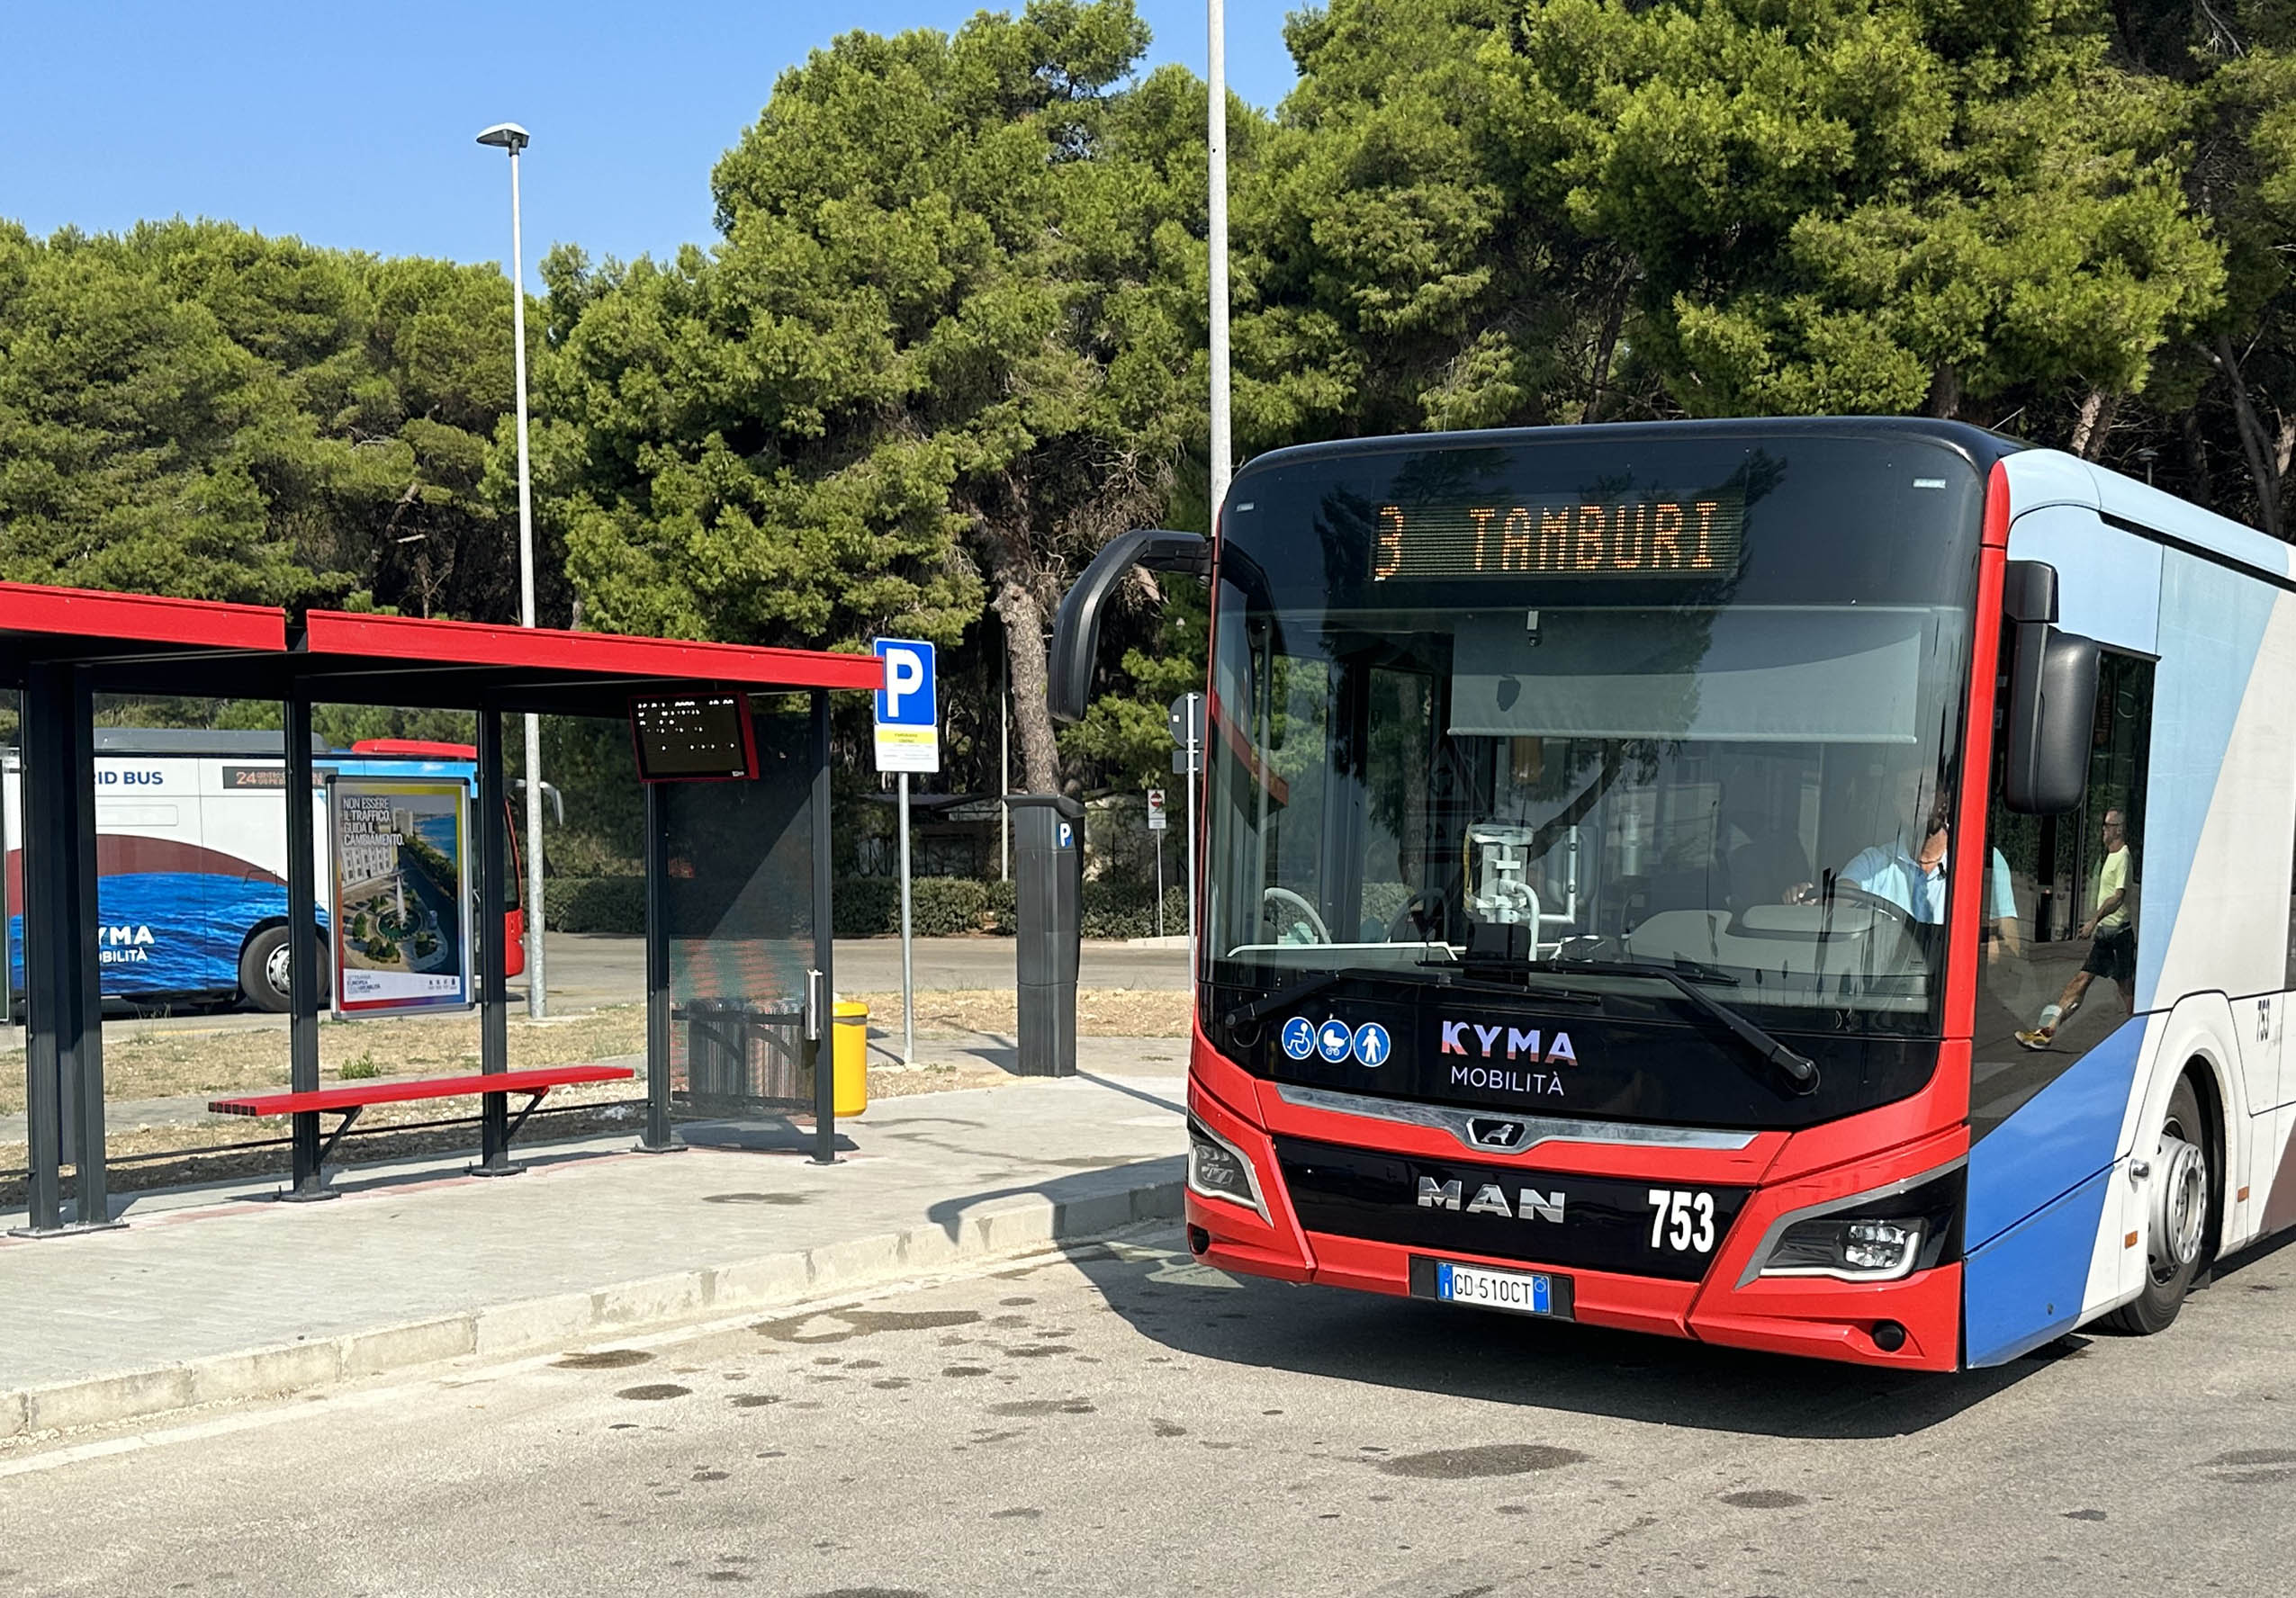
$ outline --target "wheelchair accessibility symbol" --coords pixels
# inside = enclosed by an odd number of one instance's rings
[[[1294,1016],[1284,1023],[1280,1033],[1281,1046],[1287,1056],[1294,1061],[1304,1061],[1316,1051],[1315,1026],[1304,1016]]]
[[[1375,1069],[1383,1064],[1391,1053],[1391,1040],[1384,1028],[1373,1023],[1366,1023],[1355,1030],[1352,1040],[1354,1056],[1364,1066]]]

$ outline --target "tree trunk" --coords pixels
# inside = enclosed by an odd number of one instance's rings
[[[2110,430],[2113,413],[2117,406],[2117,396],[2093,390],[2084,398],[2068,446],[2070,452],[2085,460],[2093,461],[2101,454],[2104,440]]]
[[[2204,508],[2214,509],[2214,498],[2205,436],[2201,422],[2196,400],[2195,405],[2185,411],[2180,418],[2179,426],[2193,480],[2192,499]]]
[[[1957,371],[1949,362],[1936,367],[1923,407],[1923,414],[1940,419],[1954,419],[1958,416],[1961,401],[1961,383]]]
[[[2275,468],[2228,334],[2219,333],[2213,346],[2206,352],[2225,379],[2232,401],[2237,426],[2256,497],[2261,529],[2275,538],[2282,538],[2281,474]]]
[[[999,581],[993,606],[1003,624],[1009,662],[1013,723],[1020,751],[1022,786],[1029,793],[1049,794],[1058,792],[1058,757],[1048,702],[1048,663],[1043,611],[1033,594],[1021,582],[1008,576]]]
[[[1633,284],[1633,274],[1622,273],[1621,280],[1607,306],[1594,363],[1589,399],[1580,420],[1589,424],[1599,420],[1608,379]]]

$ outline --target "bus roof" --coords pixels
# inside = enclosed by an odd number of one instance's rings
[[[2032,448],[2023,441],[1964,422],[1907,417],[1756,417],[1554,426],[1392,435],[1319,442],[1278,449],[1254,458],[1239,470],[1237,478],[1262,470],[1327,458],[1446,448],[1484,448],[1567,443],[1574,439],[1616,442],[1634,439],[1823,436],[1870,438],[1878,441],[1912,437],[1938,443],[1963,453],[1981,473],[2000,459]]]
[[[215,729],[112,727],[95,728],[95,752],[100,754],[284,758],[284,737],[280,730],[219,730]],[[322,756],[330,752],[323,740],[313,734],[312,753]]]

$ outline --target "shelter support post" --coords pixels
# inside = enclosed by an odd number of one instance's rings
[[[86,670],[66,664],[29,665],[23,696],[23,911],[26,972],[29,1217],[19,1235],[43,1236],[111,1227],[106,1172],[96,899],[95,827],[93,781],[93,693]],[[62,1220],[60,1168],[68,1156],[75,1168],[75,1216],[70,1225]]]
[[[811,1163],[828,1165],[837,1162],[835,1148],[833,1056],[834,1002],[830,760],[831,757],[831,721],[828,694],[816,688],[810,693],[811,725],[809,750],[812,766],[811,833],[814,958],[806,1001],[809,1015],[806,1044],[815,1091],[815,1148]]]
[[[476,743],[477,792],[475,826],[479,866],[478,965],[481,1018],[481,1073],[490,1075],[507,1073],[507,947],[502,908],[507,889],[506,803],[500,709],[490,704],[478,713]],[[510,1129],[507,1092],[490,1092],[482,1096],[482,1157],[473,1174],[506,1177],[524,1168],[509,1160]]]
[[[671,1123],[670,1062],[672,1001],[670,969],[668,889],[669,869],[666,808],[659,784],[644,784],[644,839],[645,899],[646,1039],[646,1131],[637,1149],[648,1153],[679,1152],[686,1146]]]
[[[320,1084],[318,1016],[320,995],[316,906],[317,844],[314,812],[311,703],[299,690],[290,694],[284,705],[284,732],[289,987],[291,1090],[299,1092],[316,1091]],[[320,1113],[308,1110],[292,1117],[292,1184],[284,1198],[303,1202],[335,1197],[325,1182],[323,1142]]]

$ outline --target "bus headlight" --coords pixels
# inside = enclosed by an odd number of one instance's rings
[[[1189,1143],[1187,1189],[1200,1197],[1227,1202],[1253,1210],[1265,1224],[1270,1221],[1250,1160],[1233,1145],[1191,1115],[1188,1121]]]
[[[1761,1271],[1765,1276],[1829,1275],[1854,1280],[1892,1280],[1909,1274],[1918,1256],[1924,1228],[1921,1220],[1859,1219],[1855,1220],[1820,1219],[1798,1222],[1787,1229],[1771,1249]]]
[[[1742,1288],[1759,1277],[1823,1277],[1855,1282],[1895,1281],[1958,1257],[1967,1164],[1958,1159],[1950,1166],[1865,1192],[1787,1213],[1773,1221],[1740,1279]]]

